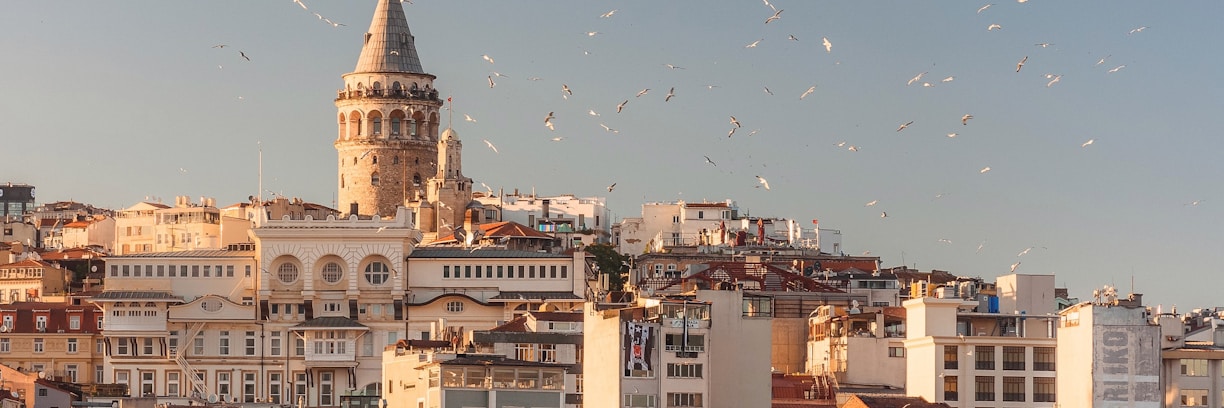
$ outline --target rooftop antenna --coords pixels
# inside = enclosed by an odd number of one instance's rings
[[[448,96],[447,102],[448,120],[448,128],[452,128],[453,118],[453,96]]]
[[[263,202],[262,197],[263,188],[262,187],[262,142],[257,140],[258,156],[258,192],[257,194],[258,202],[261,206]]]

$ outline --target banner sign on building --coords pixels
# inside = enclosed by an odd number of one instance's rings
[[[626,322],[626,326],[624,334],[624,354],[625,376],[636,376],[633,372],[647,372],[652,371],[651,363],[653,354],[654,342],[654,328],[652,327],[632,322]]]

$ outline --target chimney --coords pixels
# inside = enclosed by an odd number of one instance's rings
[[[548,199],[543,199],[542,202],[542,218],[548,219],[551,218],[550,213],[550,200]]]

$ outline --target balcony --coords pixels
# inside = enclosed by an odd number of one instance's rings
[[[364,89],[362,90],[338,90],[336,101],[345,100],[355,100],[371,98],[379,98],[405,100],[415,100],[441,103],[437,89],[426,90],[408,90]]]

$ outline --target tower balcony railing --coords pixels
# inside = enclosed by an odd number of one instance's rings
[[[336,100],[358,99],[369,98],[385,98],[398,99],[419,100],[435,102],[441,102],[437,89],[424,90],[388,89],[364,89],[362,90],[338,90]]]

